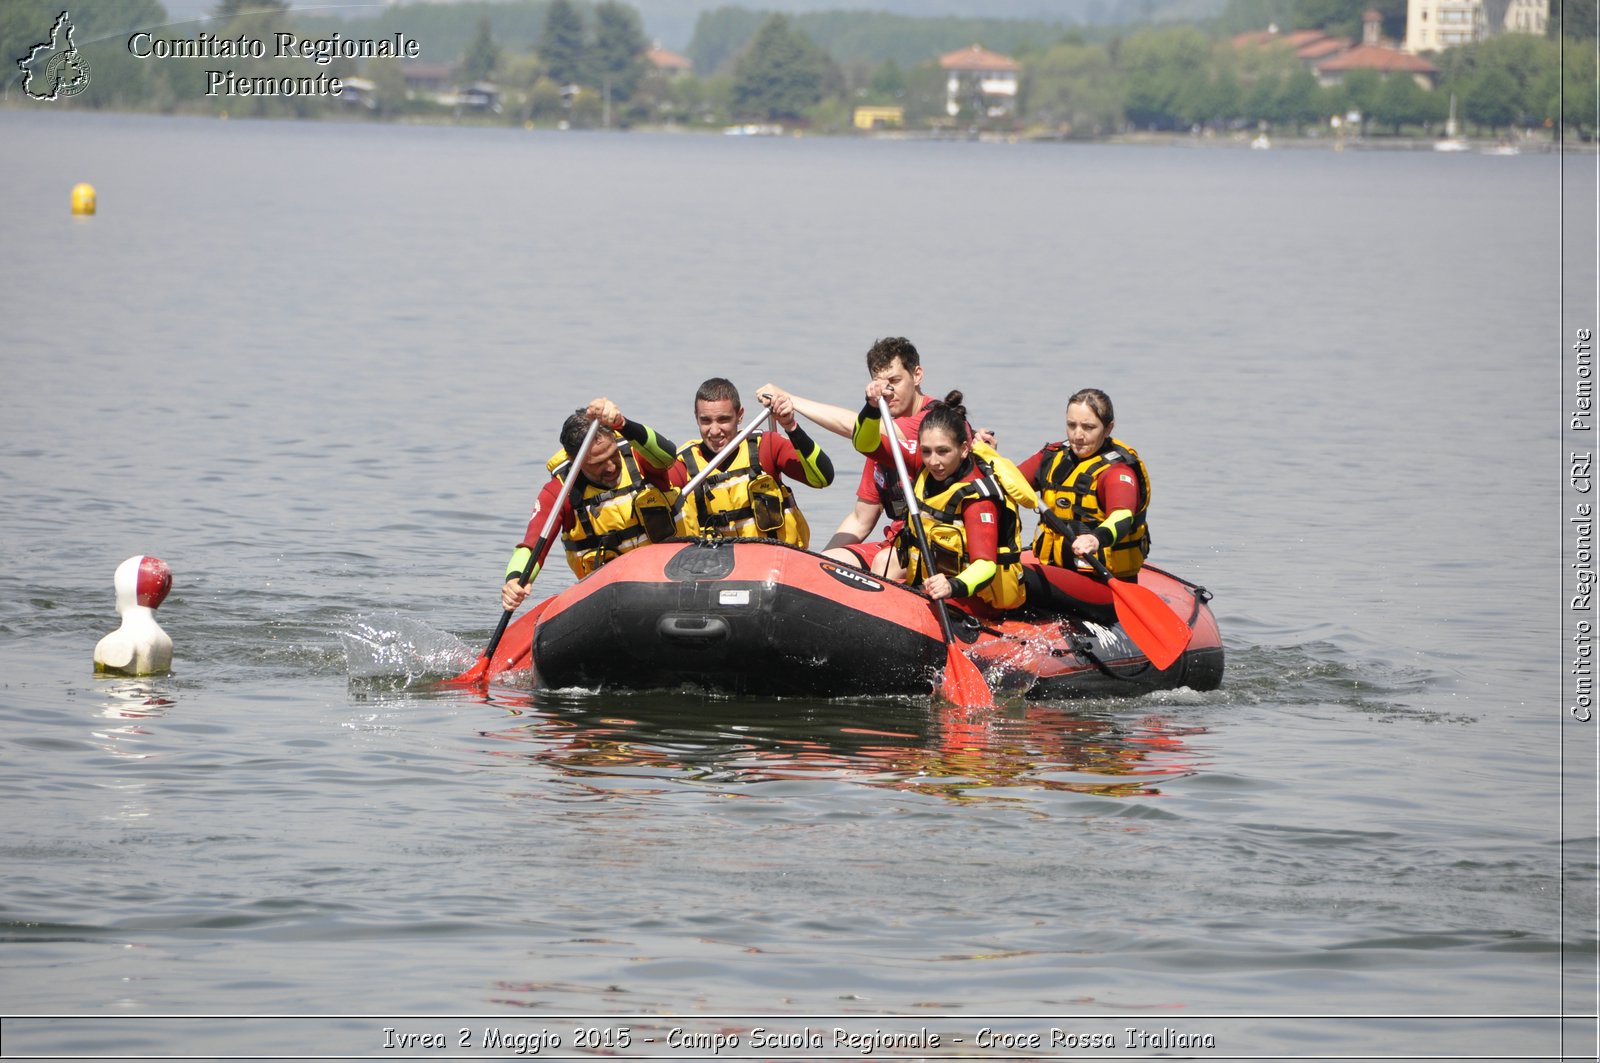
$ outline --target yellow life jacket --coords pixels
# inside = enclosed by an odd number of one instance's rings
[[[738,453],[731,456],[695,488],[694,497],[680,497],[677,530],[680,535],[717,535],[727,537],[774,538],[803,549],[809,544],[809,527],[789,488],[761,468],[759,457],[761,433],[757,431],[746,438]],[[690,480],[708,463],[702,456],[702,439],[691,440],[677,453]]]
[[[583,478],[569,496],[575,516],[575,526],[562,532],[567,561],[574,574],[581,579],[615,558],[650,541],[661,541],[675,534],[670,515],[672,494],[643,479],[630,441],[618,438],[618,458],[621,468],[617,486],[607,488]],[[564,481],[571,472],[571,460],[564,449],[557,451],[545,464],[551,476]]]
[[[973,437],[971,444],[973,456],[988,465],[995,481],[1018,508],[1031,510],[1037,508],[1038,502],[1034,489],[1016,465],[984,441]],[[905,520],[906,507],[895,469],[879,466],[875,478],[879,502],[883,506],[887,520]],[[942,404],[935,400],[929,407]]]
[[[996,502],[999,513],[996,561],[998,570],[993,579],[978,590],[976,595],[998,610],[1016,609],[1025,603],[1025,591],[1022,582],[1019,512],[1007,494],[997,483],[994,472],[985,461],[977,460],[977,478],[959,480],[935,494],[929,494],[929,473],[921,470],[914,484],[923,526],[933,561],[932,570],[952,577],[960,574],[972,561],[961,514],[968,504],[985,499]],[[902,531],[901,540],[908,581],[920,586],[931,573],[921,557],[915,539],[909,528]]]
[[[1132,520],[1112,546],[1100,550],[1097,557],[1118,578],[1129,578],[1137,574],[1150,550],[1150,537],[1146,519],[1150,495],[1150,481],[1146,467],[1133,448],[1113,438],[1098,453],[1080,462],[1069,447],[1062,445],[1048,462],[1042,462],[1034,481],[1040,498],[1040,521],[1032,549],[1042,563],[1093,570],[1073,556],[1070,542],[1080,534],[1091,533],[1108,515],[1097,492],[1100,476],[1110,467],[1121,462],[1135,467],[1138,481],[1138,499]]]
[[[1017,466],[984,441],[974,438],[971,443],[972,452],[975,458],[987,464],[993,474],[993,478],[1018,509],[1036,509],[1038,504],[1037,496],[1032,486]]]

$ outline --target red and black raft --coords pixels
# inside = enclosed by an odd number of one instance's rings
[[[771,540],[713,539],[664,542],[636,549],[534,607],[508,628],[487,671],[492,676],[533,667],[539,687],[636,690],[671,689],[686,685],[746,696],[837,696],[927,695],[948,656],[932,601],[919,591],[874,577],[824,557]],[[964,652],[989,674],[1007,673],[1034,699],[1133,695],[1160,689],[1214,690],[1221,682],[1225,654],[1205,589],[1147,564],[1136,582],[1159,596],[1194,632],[1189,644],[1169,668],[1157,669],[1122,629],[1077,618],[1018,611],[997,622],[952,609],[953,631]]]

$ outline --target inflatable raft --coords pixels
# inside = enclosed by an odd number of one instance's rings
[[[694,686],[744,696],[847,696],[926,695],[947,661],[946,649],[933,603],[921,592],[773,540],[726,539],[664,542],[634,550],[537,605],[511,624],[488,667],[490,677],[532,667],[540,687],[641,690]],[[996,622],[951,609],[954,634],[964,652],[1001,687],[1038,699],[1136,695],[1161,688],[1215,689],[1221,681],[1225,656],[1205,589],[1147,564],[1137,579],[1191,626],[1194,634],[1183,654],[1166,669],[1157,669],[1118,625],[1107,627],[1077,618],[1020,611]]]

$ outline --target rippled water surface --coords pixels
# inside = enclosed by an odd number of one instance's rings
[[[1595,1011],[1594,735],[1564,731],[1559,507],[1561,294],[1593,292],[1592,266],[1560,272],[1560,159],[591,134],[0,113],[5,388],[0,389],[0,790],[5,802],[0,972],[8,1014],[84,1017],[7,1024],[6,1051],[69,1054],[385,1053],[383,1025],[424,1032],[486,1025],[403,1016],[607,1016],[645,1028],[747,1033],[755,1018],[922,1026],[965,1038],[995,1015],[1018,1027],[1212,1034],[1215,1055],[1558,1053],[1561,1012]],[[711,374],[853,404],[871,340],[891,333],[919,344],[932,393],[958,386],[1014,458],[1061,434],[1065,395],[1101,385],[1153,472],[1155,560],[1211,588],[1229,659],[1222,689],[961,713],[917,701],[807,701],[439,687],[473,659],[499,615],[497,588],[565,412],[600,392],[678,441],[690,437],[692,389]],[[110,573],[139,552],[169,561],[175,589],[159,615],[177,648],[171,676],[96,679],[91,649],[115,624]],[[801,501],[823,535],[848,511],[859,462],[829,436],[842,483]],[[193,1014],[322,1016],[253,1026],[135,1020]],[[97,216],[70,218],[67,191],[83,179],[99,188]],[[1566,1045],[1593,1046],[1593,1022],[1566,1028]]]

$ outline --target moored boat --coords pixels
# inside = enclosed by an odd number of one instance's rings
[[[634,550],[536,606],[509,627],[489,667],[490,676],[533,668],[540,687],[642,690],[697,686],[712,690],[759,696],[882,696],[926,694],[948,657],[937,616],[923,593],[773,540],[675,540]],[[1106,627],[1079,618],[1020,611],[996,622],[953,609],[954,633],[964,652],[987,673],[1036,698],[1133,695],[1159,689],[1215,689],[1221,682],[1224,654],[1208,591],[1148,564],[1137,579],[1188,623],[1194,634],[1181,656],[1164,670],[1154,666],[1120,625]]]

